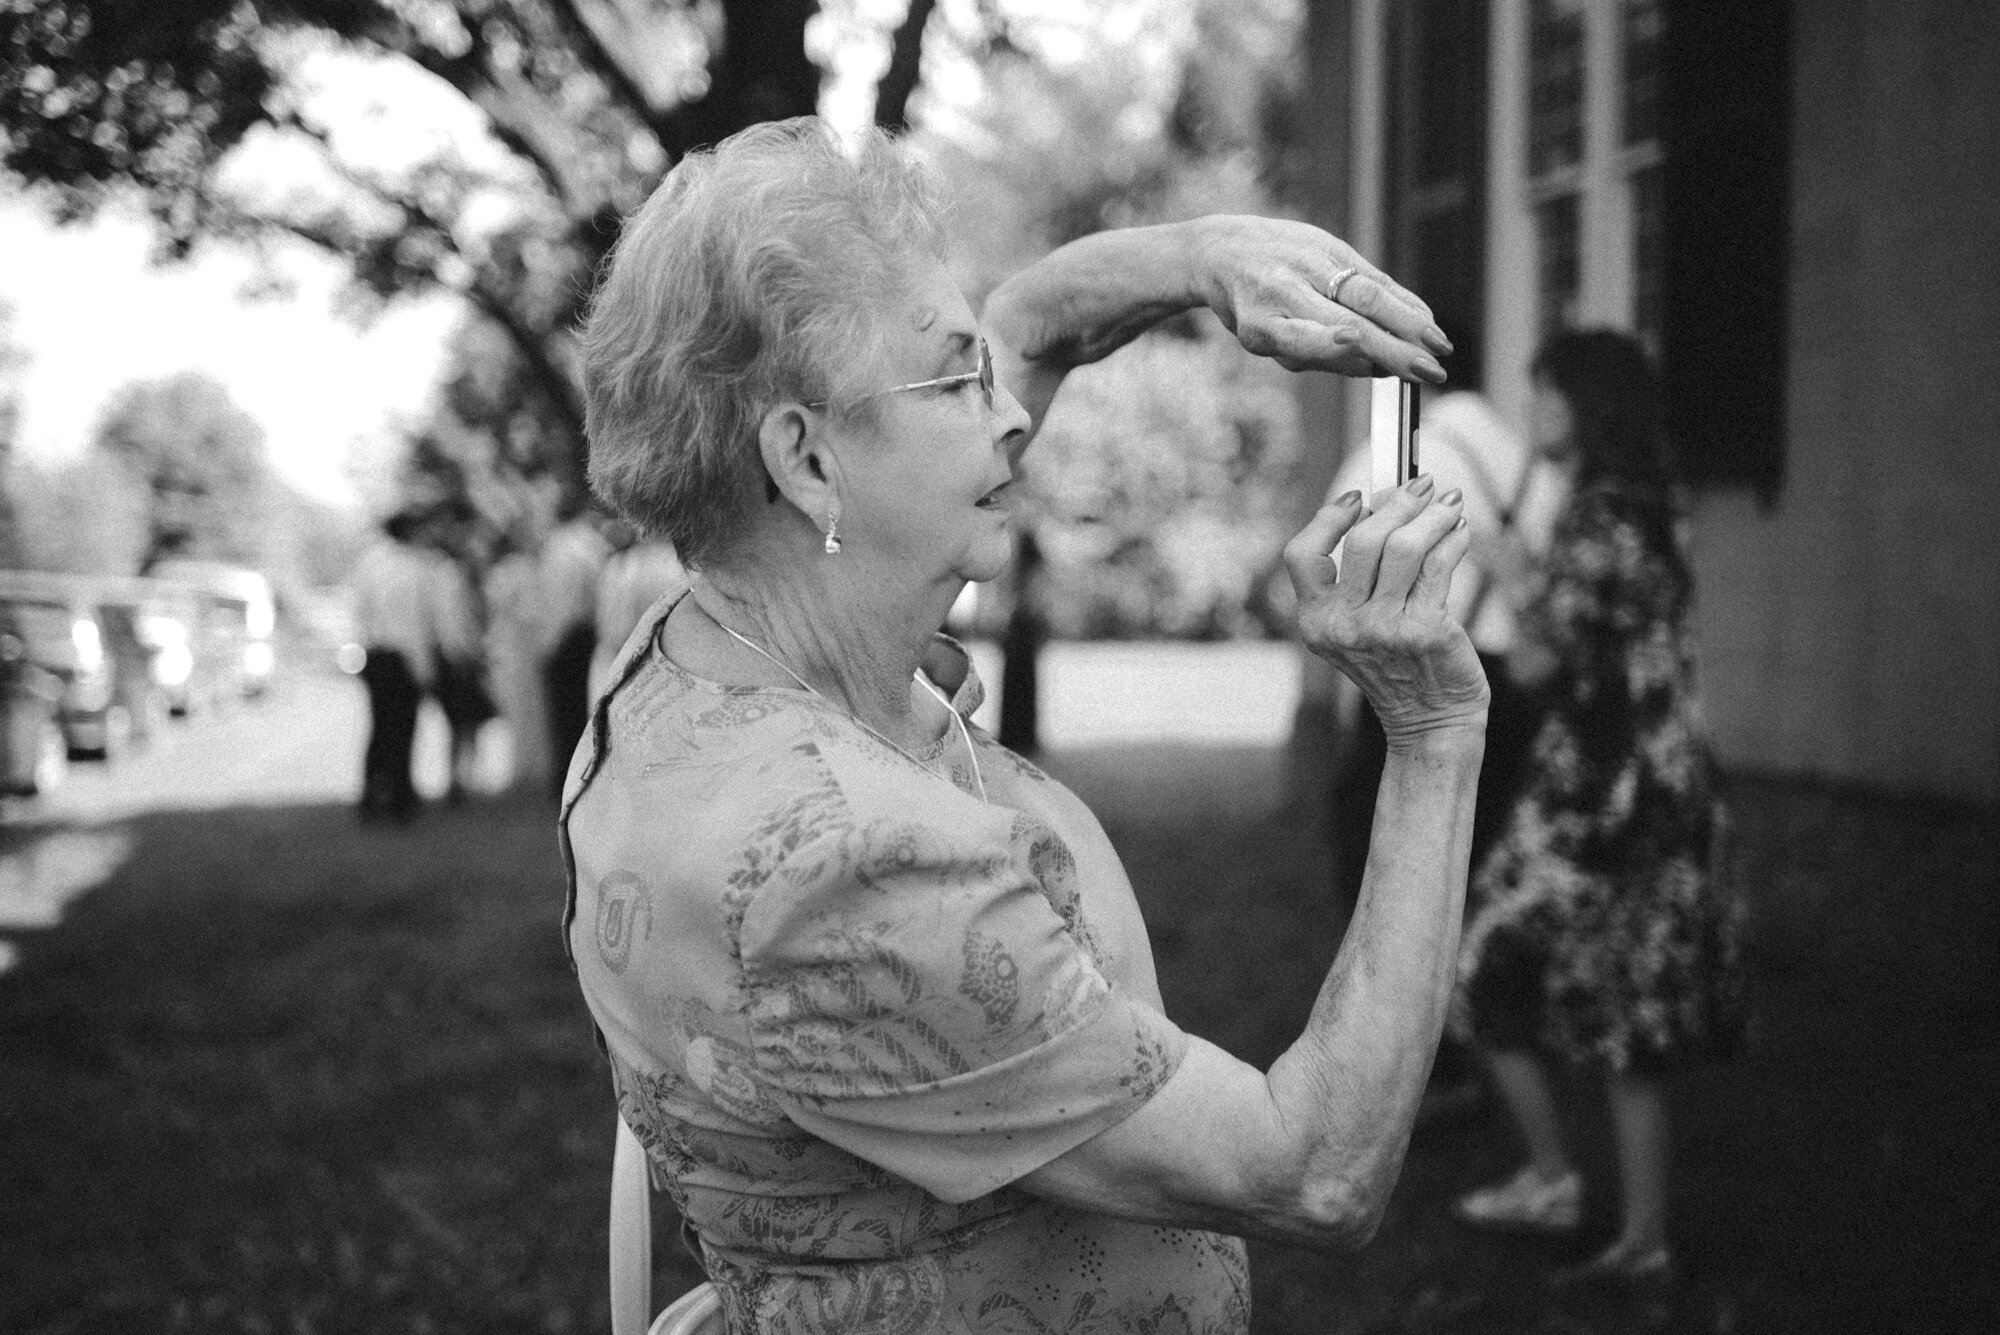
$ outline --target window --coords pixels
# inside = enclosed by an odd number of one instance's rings
[[[1657,261],[1649,281],[1640,277],[1642,234],[1651,242],[1658,227],[1656,178],[1647,177],[1659,163],[1657,66],[1660,17],[1656,0],[1529,0],[1525,179],[1520,183],[1533,217],[1536,313],[1529,325],[1541,340],[1564,328],[1607,325],[1646,333],[1640,288],[1651,280],[1657,296]]]
[[[1664,256],[1664,226],[1662,172],[1657,163],[1639,168],[1630,177],[1632,220],[1632,326],[1656,357],[1661,353],[1662,268]]]
[[[1623,140],[1628,146],[1655,143],[1659,137],[1659,64],[1663,17],[1659,0],[1625,0],[1623,23]]]
[[[1460,352],[1448,362],[1454,385],[1482,389],[1515,421],[1525,420],[1530,358],[1542,340],[1564,327],[1609,326],[1638,334],[1661,362],[1670,431],[1695,482],[1755,486],[1771,497],[1782,474],[1790,19],[1782,0],[1353,0],[1356,47],[1379,57],[1380,137],[1358,151],[1370,188],[1356,187],[1356,199],[1380,199],[1385,263],[1430,302]]]
[[[1391,6],[1386,162],[1387,262],[1392,272],[1424,296],[1457,349],[1448,365],[1455,386],[1478,388],[1482,381],[1485,326],[1486,46],[1489,7],[1486,0],[1415,0]]]
[[[1578,166],[1584,155],[1584,37],[1583,6],[1580,0],[1534,0],[1530,62],[1530,100],[1529,173],[1539,180]]]

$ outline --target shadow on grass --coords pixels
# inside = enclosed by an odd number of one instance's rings
[[[1677,1141],[1672,1222],[1683,1281],[1672,1294],[1554,1290],[1548,1276],[1609,1240],[1618,1206],[1601,1091],[1582,1074],[1560,1082],[1591,1189],[1584,1229],[1571,1241],[1494,1237],[1457,1226],[1449,1211],[1456,1195],[1514,1171],[1522,1153],[1495,1107],[1418,1130],[1382,1233],[1359,1257],[1335,1259],[1253,1243],[1256,1327],[1259,1332],[1837,1332],[1990,1332],[2000,1312],[2000,1024],[2000,827],[1991,811],[1745,777],[1733,785],[1739,827],[1737,874],[1752,908],[1757,1011],[1747,1053],[1736,1063],[1682,1075],[1672,1086]],[[1136,747],[1049,763],[1100,813],[1131,871],[1151,928],[1170,1014],[1250,1062],[1267,1065],[1302,1028],[1351,906],[1329,900],[1335,854],[1326,813],[1286,803],[1282,761],[1239,754]]]
[[[20,937],[21,961],[0,983],[0,1331],[603,1331],[604,1218],[613,1113],[608,1081],[556,932],[562,882],[547,808],[524,800],[439,809],[408,829],[361,828],[345,807],[245,809],[129,821],[130,856],[54,930]],[[1688,1282],[1672,1297],[1553,1293],[1545,1275],[1603,1233],[1616,1202],[1594,1191],[1585,1237],[1565,1245],[1473,1235],[1449,1222],[1450,1198],[1515,1166],[1511,1134],[1489,1111],[1420,1131],[1381,1237],[1359,1257],[1332,1260],[1278,1247],[1253,1247],[1258,1332],[1987,1331],[2000,1296],[1992,1266],[2000,1164],[1996,1141],[2000,854],[1990,816],[1753,782],[1739,786],[1744,875],[1758,910],[1760,1005],[1755,1045],[1743,1061],[1681,1079],[1674,1225]],[[1057,757],[1051,766],[1101,812],[1141,891],[1174,1018],[1256,1063],[1269,1063],[1301,1027],[1343,925],[1322,821],[1283,802],[1283,763],[1266,754],[1157,749]],[[670,1295],[699,1278],[690,1260],[663,1240],[655,1292]],[[1599,1117],[1576,1125],[1595,1184],[1609,1165]],[[1571,1107],[1591,1107],[1588,1085],[1573,1081]]]
[[[403,829],[358,826],[348,808],[246,809],[133,820],[131,857],[53,932],[24,939],[20,965],[0,983],[0,1249],[10,1278],[0,1286],[0,1328],[11,1332],[120,1330],[367,1331],[605,1329],[604,1221],[613,1111],[607,1080],[558,939],[561,875],[547,810],[526,802],[442,809]],[[662,1291],[697,1278],[685,1258],[667,1253]]]

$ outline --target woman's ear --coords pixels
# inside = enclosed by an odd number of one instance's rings
[[[781,403],[767,410],[759,422],[759,446],[766,472],[780,495],[818,524],[830,510],[838,509],[839,469],[827,445],[824,417],[796,403]]]

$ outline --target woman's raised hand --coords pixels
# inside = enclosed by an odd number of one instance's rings
[[[1458,492],[1436,498],[1428,476],[1376,496],[1373,512],[1365,510],[1356,491],[1323,507],[1285,548],[1285,560],[1299,600],[1298,623],[1304,645],[1340,668],[1362,691],[1382,721],[1391,746],[1440,731],[1461,728],[1483,731],[1489,694],[1486,678],[1468,636],[1447,612],[1446,599],[1453,573],[1469,543]],[[1331,551],[1345,537],[1344,564],[1338,569]]]
[[[1436,358],[1451,353],[1452,345],[1435,322],[1430,308],[1340,239],[1311,224],[1267,217],[1218,215],[1188,222],[1192,267],[1199,296],[1237,336],[1247,351],[1271,358],[1290,370],[1318,369],[1351,376],[1389,376],[1441,385],[1447,376]]]

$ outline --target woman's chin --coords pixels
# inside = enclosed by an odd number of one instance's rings
[[[1009,562],[1005,557],[996,561],[986,562],[969,562],[959,572],[962,579],[969,583],[986,583],[997,579],[1006,573]]]
[[[975,546],[967,555],[958,572],[961,578],[973,583],[989,582],[1005,574],[1011,562],[1013,544],[1003,531],[1000,540],[990,543],[983,542]]]

